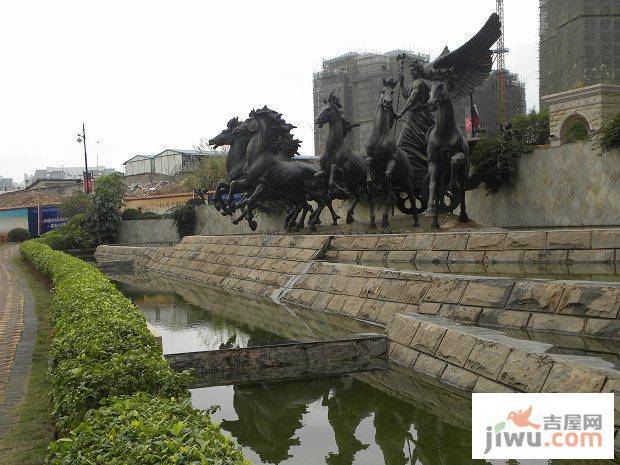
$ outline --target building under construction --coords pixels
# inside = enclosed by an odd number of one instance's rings
[[[601,83],[610,84],[620,84],[620,0],[540,0],[539,94],[541,98],[548,95]]]
[[[396,57],[403,52],[408,56],[404,63],[405,85],[410,86],[409,59],[428,61],[430,56],[409,51],[395,50],[384,54],[351,52],[334,58],[324,60],[321,71],[313,75],[313,99],[315,116],[319,113],[325,99],[331,91],[338,96],[343,107],[343,115],[348,121],[361,125],[352,130],[345,141],[354,151],[365,153],[366,141],[371,131],[374,113],[382,86],[382,82],[385,77],[397,77],[400,71],[400,63]],[[497,132],[499,108],[497,76],[493,74],[474,91],[474,100],[480,119],[481,128],[490,133]],[[514,74],[506,73],[505,95],[506,119],[525,112],[525,87]],[[327,131],[326,127],[321,128],[315,127],[314,140],[315,152],[318,156],[323,153]],[[455,102],[455,111],[460,125],[464,128],[466,115],[469,111],[469,98]],[[399,110],[405,101],[401,96]]]

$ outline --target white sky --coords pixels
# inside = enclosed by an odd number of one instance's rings
[[[495,9],[495,0],[394,0],[387,2],[353,0],[255,1],[236,0],[170,1],[107,1],[24,0],[0,3],[1,74],[0,79],[0,175],[23,182],[23,174],[48,166],[80,166],[83,162],[82,147],[74,140],[83,120],[87,125],[89,165],[95,165],[96,141],[100,141],[99,164],[119,169],[124,161],[136,153],[156,153],[166,148],[191,148],[203,137],[212,137],[221,131],[232,116],[245,117],[251,108],[267,105],[283,113],[286,120],[299,127],[294,134],[304,141],[300,153],[313,154],[312,73],[320,69],[322,59],[350,51],[385,51],[401,48],[430,54],[433,59],[446,44],[453,50],[473,35]],[[506,57],[506,66],[526,83],[527,108],[538,105],[538,0],[505,0],[505,42],[510,51]]]

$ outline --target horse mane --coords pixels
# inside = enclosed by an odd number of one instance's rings
[[[329,97],[324,101],[328,104],[336,107],[341,113],[341,118],[343,126],[343,136],[345,136],[354,128],[361,125],[357,123],[351,123],[345,119],[342,115],[342,106],[338,97],[332,92],[330,92]]]
[[[282,114],[270,109],[266,105],[263,108],[251,111],[249,116],[255,118],[261,118],[265,120],[267,124],[266,141],[265,149],[275,153],[280,153],[291,158],[297,153],[301,143],[299,139],[294,139],[290,131],[296,127],[288,123],[282,118]]]

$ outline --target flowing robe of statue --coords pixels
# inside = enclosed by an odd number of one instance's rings
[[[400,112],[403,116],[400,120],[403,124],[397,144],[397,146],[407,153],[414,168],[427,170],[427,148],[426,135],[430,127],[434,126],[434,118],[432,113],[424,107],[429,98],[430,92],[429,87],[424,79],[416,78],[407,90],[401,82],[401,89],[405,98],[407,99],[402,111]]]

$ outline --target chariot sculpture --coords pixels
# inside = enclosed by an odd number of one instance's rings
[[[332,205],[333,200],[351,199],[351,203],[346,216],[346,223],[354,222],[354,210],[359,201],[367,199],[370,209],[369,227],[375,228],[375,200],[380,197],[385,199],[381,225],[389,227],[389,214],[395,208],[412,217],[413,227],[418,225],[418,215],[424,212],[432,217],[432,227],[439,227],[438,214],[452,212],[460,206],[459,221],[468,221],[464,192],[472,187],[469,178],[469,145],[457,123],[452,101],[466,96],[486,79],[492,68],[492,46],[501,35],[501,26],[499,16],[494,12],[475,36],[452,53],[447,48],[431,63],[411,62],[412,83],[408,88],[404,86],[403,65],[398,78],[386,77],[377,104],[365,154],[354,153],[345,142],[345,137],[355,126],[344,119],[339,99],[333,92],[328,95],[315,121],[318,126],[328,125],[326,145],[317,165],[294,159],[300,143],[290,132],[295,128],[283,119],[281,114],[267,107],[252,110],[246,120],[241,122],[235,117],[228,122],[226,129],[209,141],[212,146],[226,145],[230,147],[226,161],[228,179],[218,183],[211,202],[222,214],[231,216],[240,212],[232,221],[235,225],[245,219],[252,230],[256,229],[255,211],[270,201],[285,205],[287,212],[284,226],[286,230],[303,228],[308,217],[308,227],[314,230],[320,221],[321,212],[328,207],[334,226],[339,218]],[[394,128],[400,118],[403,127],[397,140]],[[404,98],[403,109],[397,108],[401,93]],[[402,64],[405,57],[399,56]]]

